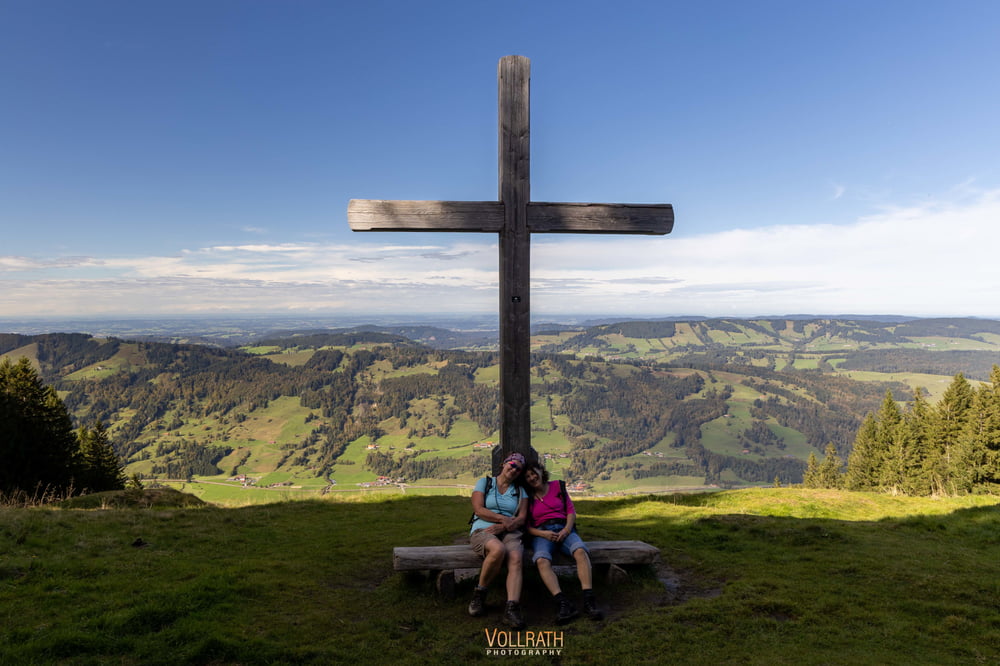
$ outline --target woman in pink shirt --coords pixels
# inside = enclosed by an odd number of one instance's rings
[[[561,590],[558,579],[552,567],[553,552],[557,549],[575,559],[578,576],[583,593],[584,610],[591,619],[598,620],[604,618],[595,601],[592,582],[592,569],[586,545],[575,530],[575,509],[562,481],[549,481],[549,473],[540,463],[532,462],[525,470],[524,479],[529,491],[527,529],[532,538],[533,560],[545,585],[553,596],[557,606],[557,622],[561,624],[570,621],[578,615],[577,609]]]

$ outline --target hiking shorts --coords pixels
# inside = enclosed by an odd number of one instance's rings
[[[486,543],[491,539],[496,539],[500,538],[484,529],[474,531],[470,536],[470,544],[477,555],[481,557],[485,557],[486,551]],[[519,529],[503,533],[502,538],[503,545],[508,552],[523,552],[522,537],[522,533]]]
[[[535,562],[540,559],[546,559],[550,561],[553,559],[553,553],[558,549],[565,554],[571,556],[577,550],[581,548],[587,550],[584,541],[574,529],[561,543],[554,542],[542,537],[534,536],[532,544],[533,552],[532,561]],[[539,528],[555,532],[561,531],[565,526],[565,524],[547,524]]]

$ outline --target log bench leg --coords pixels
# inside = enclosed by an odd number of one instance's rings
[[[611,586],[625,584],[631,581],[631,576],[628,569],[620,565],[611,563],[604,563],[600,564],[593,564],[592,567],[595,581],[599,579]]]
[[[627,583],[631,581],[630,575],[626,569],[616,564],[609,564],[606,574],[606,580],[608,584],[613,586]]]
[[[436,589],[439,594],[446,599],[454,599],[455,595],[455,574],[454,570],[443,570],[438,572],[432,572],[432,576],[434,576]]]

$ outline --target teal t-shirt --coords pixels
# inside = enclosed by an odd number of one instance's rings
[[[493,479],[489,492],[486,492],[486,477],[478,479],[473,492],[484,492],[484,506],[488,509],[499,514],[512,517],[516,514],[518,505],[521,499],[526,499],[527,495],[525,491],[515,484],[511,484],[505,493],[501,493],[497,486],[496,479]],[[473,522],[470,532],[489,527],[494,524],[477,517]]]

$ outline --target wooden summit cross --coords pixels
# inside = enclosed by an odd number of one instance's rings
[[[499,234],[501,442],[501,460],[513,451],[530,456],[530,328],[529,269],[531,233],[576,233],[661,235],[671,232],[674,218],[672,204],[543,203],[530,201],[529,162],[529,100],[530,60],[521,56],[506,56],[498,64],[499,182],[499,200],[487,202],[351,200],[348,207],[348,221],[353,231],[493,232]],[[498,459],[494,454],[494,473]]]

